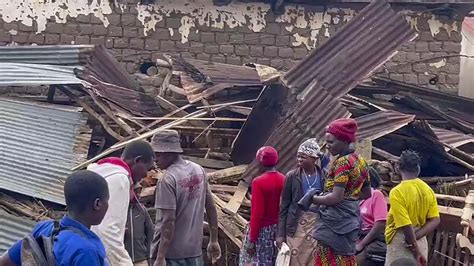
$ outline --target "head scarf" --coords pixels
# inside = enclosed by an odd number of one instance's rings
[[[331,122],[327,129],[327,132],[333,135],[338,139],[346,142],[351,143],[355,142],[357,129],[357,124],[355,120],[353,119],[338,119],[332,122]]]
[[[275,166],[278,162],[278,152],[273,147],[269,146],[264,146],[258,150],[256,156],[256,160],[261,164],[265,166]]]
[[[321,150],[316,138],[312,138],[305,141],[300,145],[298,149],[298,153],[301,153],[314,158],[320,158],[322,154]]]

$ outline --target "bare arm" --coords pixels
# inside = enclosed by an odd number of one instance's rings
[[[16,265],[10,258],[8,254],[8,252],[5,252],[3,256],[0,257],[0,265],[3,266],[16,266]]]
[[[212,195],[209,189],[208,188],[206,195],[206,203],[205,205],[207,217],[209,223],[210,229],[210,236],[211,242],[218,242],[218,216],[217,211],[214,200],[213,201]]]
[[[428,219],[424,226],[415,232],[416,238],[418,240],[431,233],[436,229],[440,222],[440,218],[439,217],[436,217]]]
[[[376,237],[380,234],[384,232],[386,222],[384,221],[378,221],[374,223],[374,225],[367,235],[361,240],[360,244],[365,247],[366,246],[376,239]]]
[[[335,205],[339,203],[343,200],[345,188],[340,186],[335,186],[332,191],[332,192],[326,195],[322,196],[316,196],[316,194],[313,198],[313,203],[317,205],[325,205],[329,206],[331,205]]]
[[[166,254],[168,250],[170,244],[173,238],[175,229],[175,218],[176,220],[175,210],[171,209],[161,209],[159,210],[161,213],[162,217],[162,221],[161,236],[158,250],[157,259],[157,260],[164,259],[166,258]]]

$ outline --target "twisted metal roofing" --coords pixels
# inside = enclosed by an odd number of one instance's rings
[[[25,217],[19,217],[8,213],[0,208],[0,256],[12,245],[17,241],[21,239],[27,235],[31,232],[36,223],[36,222]]]

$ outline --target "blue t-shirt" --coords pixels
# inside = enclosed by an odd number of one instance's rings
[[[82,224],[66,216],[60,220],[60,227],[73,227],[79,229],[83,234],[82,236],[79,234],[70,230],[64,230],[59,233],[53,247],[53,252],[56,259],[56,265],[97,266],[107,266],[106,255],[105,248],[98,236]],[[32,232],[33,237],[46,236],[50,236],[54,228],[54,221],[45,221],[37,224]],[[16,265],[21,266],[21,251],[22,239],[16,243],[7,251],[10,258]]]

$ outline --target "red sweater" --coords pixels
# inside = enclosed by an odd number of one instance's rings
[[[276,171],[274,172],[267,172],[259,176],[253,180],[252,185],[251,211],[250,226],[250,233],[249,237],[251,242],[256,242],[259,236],[261,227],[273,225],[278,223],[278,218],[281,194],[284,184],[285,175]]]

